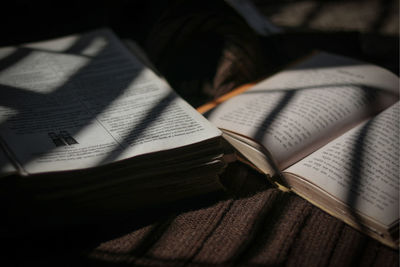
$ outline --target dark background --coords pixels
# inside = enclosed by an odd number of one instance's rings
[[[302,55],[313,49],[321,49],[358,58],[382,65],[398,74],[399,70],[398,37],[399,30],[398,15],[398,0],[339,0],[279,1],[257,0],[253,2],[259,11],[284,30],[284,34],[266,37],[257,36],[237,13],[223,1],[130,1],[126,0],[102,1],[29,1],[21,0],[9,2],[7,7],[2,9],[0,19],[1,35],[0,46],[13,45],[52,38],[75,33],[87,31],[100,27],[110,27],[122,38],[135,40],[143,47],[156,66],[176,90],[193,105],[197,106],[238,86],[269,74],[293,59]]]

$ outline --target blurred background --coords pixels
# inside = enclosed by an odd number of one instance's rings
[[[108,27],[115,31],[122,39],[134,40],[142,47],[156,66],[171,84],[173,88],[194,106],[198,106],[242,84],[254,81],[275,72],[291,61],[313,50],[318,49],[354,57],[381,65],[399,74],[399,0],[291,0],[273,1],[269,0],[237,1],[232,0],[222,1],[154,1],[123,0],[105,1],[37,1],[17,0],[9,2],[7,7],[2,9],[0,19],[1,34],[0,46],[12,45],[52,38],[85,31],[101,27]],[[265,17],[274,29],[264,31]]]

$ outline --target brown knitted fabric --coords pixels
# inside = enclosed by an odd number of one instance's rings
[[[146,213],[133,213],[130,217],[108,223],[100,221],[92,225],[52,229],[42,229],[20,237],[2,241],[6,246],[1,250],[13,266],[25,266],[39,263],[46,266],[297,266],[398,266],[399,257],[398,252],[385,246],[355,230],[291,193],[284,193],[269,186],[264,176],[238,163],[230,165],[222,178],[228,188],[225,194],[212,195],[204,199],[197,199],[191,203],[183,201],[176,206],[150,210]]]
[[[397,266],[399,259],[397,251],[384,246],[360,233],[293,194],[281,192],[269,186],[261,175],[240,164],[232,164],[224,175],[224,179],[230,179],[230,196],[211,205],[202,208],[179,213],[155,224],[145,226],[120,237],[103,242],[88,252],[88,261],[105,262],[133,263],[139,266],[358,266]]]

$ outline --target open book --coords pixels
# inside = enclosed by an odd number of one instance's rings
[[[134,55],[109,29],[101,29],[89,33],[14,47],[0,48],[0,174],[1,192],[9,195],[10,203],[18,203],[32,214],[92,215],[125,212],[221,189],[217,176],[223,169],[221,142],[221,132],[175,93],[167,83],[142,62],[143,54]],[[13,209],[16,214],[20,209]]]
[[[399,80],[396,75],[380,67],[343,57],[321,52],[315,54],[242,92],[233,97],[225,96],[216,107],[207,111],[206,115],[210,121],[223,130],[225,138],[239,152],[238,157],[265,174],[282,188],[287,188],[358,229],[393,247],[398,247],[399,203],[399,115],[400,110],[399,97]],[[198,109],[205,112],[208,106]]]

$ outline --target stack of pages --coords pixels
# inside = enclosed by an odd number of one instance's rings
[[[221,149],[221,132],[175,93],[164,80],[154,73],[143,61],[144,55],[139,52],[133,54],[109,29],[101,29],[89,33],[15,47],[0,48],[0,165],[3,203],[9,201],[18,207],[10,209],[18,214],[22,210],[34,216],[109,214],[128,211],[201,194],[220,189],[218,177],[224,166]]]

